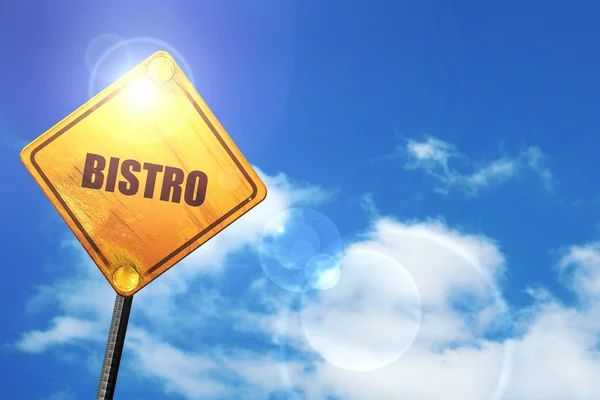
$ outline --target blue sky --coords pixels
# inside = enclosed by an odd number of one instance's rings
[[[7,398],[61,400],[88,398],[95,394],[114,294],[19,160],[19,150],[155,50],[169,50],[192,78],[196,88],[249,161],[260,171],[270,192],[265,202],[135,296],[116,399],[399,399],[599,399],[600,267],[598,168],[600,71],[598,5],[588,2],[372,1],[255,1],[5,2],[0,7],[0,118],[4,277],[1,282],[1,385]],[[285,289],[304,275],[276,269],[281,258],[300,263],[293,244],[309,242],[340,265],[328,289],[299,294]],[[285,228],[279,237],[264,229],[283,215]],[[105,52],[116,43],[126,43],[113,53]]]

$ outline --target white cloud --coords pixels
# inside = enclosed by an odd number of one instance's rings
[[[380,213],[376,205],[372,194],[370,193],[362,195],[359,204],[364,211],[366,211],[368,217],[373,220],[380,218]]]
[[[229,391],[227,386],[212,379],[211,374],[216,372],[218,365],[215,361],[203,355],[186,354],[181,350],[161,341],[150,335],[146,331],[138,329],[132,329],[128,332],[127,345],[132,350],[135,359],[130,361],[136,373],[141,373],[152,381],[161,380],[167,393],[177,393],[188,398],[212,398],[223,395]]]
[[[253,249],[265,224],[282,210],[306,200],[287,179],[264,177],[270,189],[268,201],[218,236],[217,245],[203,248],[136,296],[127,343],[132,358],[123,364],[166,392],[176,393],[186,398],[230,398],[263,399],[270,393],[293,388],[301,393],[300,398],[320,400],[329,395],[351,400],[414,398],[422,399],[593,400],[600,398],[598,338],[600,334],[598,288],[594,283],[600,274],[600,244],[569,247],[557,267],[563,278],[580,299],[572,306],[564,305],[545,288],[529,289],[534,305],[520,310],[510,310],[497,287],[506,275],[507,263],[497,243],[487,237],[453,230],[441,221],[403,221],[378,217],[369,229],[347,246],[339,283],[331,289],[301,295],[301,302],[262,277],[248,283],[244,293],[229,295],[224,293],[229,277],[252,273],[240,266],[223,268],[239,250]],[[42,290],[38,302],[51,297],[58,316],[49,330],[25,333],[20,344],[25,351],[42,351],[53,346],[87,338],[95,344],[95,351],[103,351],[105,336],[99,337],[87,330],[84,317],[107,328],[114,294],[89,262],[78,277],[55,284],[62,290]],[[223,286],[207,289],[201,282],[208,276],[222,276],[213,281]],[[64,334],[65,321],[76,322],[68,335]],[[278,345],[285,345],[287,357],[282,359]],[[356,256],[371,253],[372,257]]]
[[[440,164],[443,166],[447,166],[449,159],[458,156],[458,154],[454,146],[438,139],[433,137],[428,137],[425,142],[419,142],[412,140],[407,140],[407,150],[416,160],[420,160],[426,163],[433,163],[430,165]]]
[[[559,264],[559,270],[568,285],[579,294],[582,300],[589,299],[600,300],[600,241],[582,246],[571,246]]]
[[[436,138],[429,136],[421,141],[412,139],[408,139],[404,148],[399,149],[406,159],[405,168],[409,170],[422,170],[435,178],[439,184],[435,190],[441,193],[447,193],[454,188],[459,189],[470,195],[477,195],[481,189],[499,185],[511,179],[517,178],[525,172],[533,173],[537,175],[547,190],[551,190],[556,183],[551,172],[545,165],[546,157],[539,147],[529,147],[512,157],[506,156],[484,162],[475,163],[459,153],[455,146]],[[454,165],[453,160],[458,161],[462,168]]]
[[[598,324],[592,330],[587,320],[595,317],[587,312],[562,306],[557,301],[535,308],[532,320],[527,322],[526,334],[517,342],[512,376],[505,399],[546,399],[550,400],[571,399],[583,399],[590,400],[600,398],[600,387],[596,378],[600,372],[600,359],[596,344],[600,330]]]
[[[313,372],[293,373],[291,385],[304,386],[306,399],[323,399],[325,394],[336,395],[348,400],[413,398],[426,399],[503,399],[507,400],[550,399],[591,400],[600,398],[600,387],[596,378],[600,372],[600,354],[598,350],[600,322],[596,316],[600,303],[594,299],[596,286],[572,286],[586,301],[569,307],[557,300],[546,289],[528,290],[534,297],[534,305],[516,311],[513,324],[509,324],[507,309],[496,291],[495,282],[501,278],[505,268],[504,259],[495,244],[482,236],[474,236],[450,230],[439,222],[405,224],[388,219],[377,221],[368,238],[350,247],[382,252],[400,262],[413,277],[421,294],[423,317],[418,335],[410,349],[398,360],[381,369],[365,372],[349,371],[327,362],[315,362]],[[331,301],[329,292],[322,292],[319,303],[310,303],[310,307],[322,307],[321,320],[310,329],[302,325],[302,310],[287,314],[288,321],[285,334],[290,344],[303,351],[311,351],[302,341],[311,342],[315,327],[321,343],[314,346],[327,360],[334,351],[335,363],[348,362],[348,367],[377,355],[377,345],[390,345],[387,328],[401,335],[405,327],[393,326],[403,318],[386,305],[393,299],[406,303],[406,291],[387,291],[392,276],[379,274],[370,277],[359,274],[355,276],[363,285],[344,279],[344,274],[353,274],[353,268],[343,268],[338,290],[350,298],[341,305]],[[572,247],[558,265],[575,279],[600,274],[600,252],[597,244]],[[485,334],[495,331],[498,324],[516,329],[516,336],[507,340],[506,333],[497,340]],[[266,316],[261,322],[263,327],[279,333],[278,317]],[[470,312],[452,307],[465,293],[469,293]],[[373,301],[379,306],[366,310],[352,306],[357,301],[367,305]],[[374,265],[367,263],[362,267],[375,271]]]
[[[313,399],[323,398],[322,393],[336,394],[348,400],[413,398],[432,399],[489,399],[501,385],[505,372],[509,370],[513,344],[487,340],[484,335],[494,330],[497,323],[506,321],[507,309],[493,282],[504,274],[504,259],[493,243],[485,237],[465,234],[450,230],[439,222],[414,223],[404,224],[392,219],[379,219],[363,240],[349,246],[338,285],[331,290],[320,292],[317,298],[305,299],[304,308],[288,314],[289,323],[285,331],[293,345],[304,339],[329,362],[316,362],[315,371],[295,379],[307,383],[306,390],[315,392]],[[455,307],[455,302],[468,295],[469,303],[462,310]],[[275,331],[278,318],[266,317]],[[414,316],[420,302],[421,321]],[[419,292],[417,297],[412,289],[413,281]],[[306,351],[307,347],[300,344],[298,349]]]
[[[96,335],[96,330],[97,326],[92,322],[66,316],[54,318],[51,323],[51,327],[46,330],[35,330],[25,333],[17,343],[17,347],[23,351],[31,353],[39,353],[45,351],[47,348],[58,345],[62,345],[80,339],[87,339]]]

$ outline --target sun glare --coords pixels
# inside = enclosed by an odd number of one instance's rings
[[[127,86],[126,93],[131,103],[135,108],[139,110],[144,108],[151,104],[154,99],[156,95],[155,90],[156,90],[154,82],[150,78],[146,77],[142,77]]]

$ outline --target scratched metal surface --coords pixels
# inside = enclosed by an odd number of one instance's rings
[[[117,381],[127,328],[133,300],[133,296],[124,297],[117,294],[108,337],[105,352],[96,398],[96,400],[113,400]]]
[[[149,58],[31,143],[21,153],[22,161],[117,293],[124,296],[132,295],[266,198],[266,187],[217,120],[175,61],[168,53],[159,52]],[[179,168],[187,174],[195,169],[204,172],[208,178],[205,201],[199,206],[189,206],[182,198],[179,203],[159,200],[163,173],[158,173],[152,199],[144,197],[146,171],[135,173],[139,180],[138,193],[124,196],[118,189],[118,182],[124,179],[117,174],[117,188],[114,192],[82,187],[84,164],[88,153],[103,155],[108,165],[110,157],[117,157],[121,162],[127,159]],[[140,284],[133,290],[125,293],[114,285],[112,275],[115,269],[125,265],[134,267],[140,275]],[[167,81],[147,78],[149,63],[160,57],[169,59],[174,67],[173,77]],[[151,88],[140,97],[133,91],[140,79]]]

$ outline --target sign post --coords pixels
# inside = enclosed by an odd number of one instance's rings
[[[115,291],[117,296],[98,395],[105,399],[112,398],[133,295],[261,202],[268,195],[265,185],[223,128],[170,54],[161,51],[152,55],[24,148],[20,156],[26,167]]]
[[[133,296],[125,297],[117,294],[116,298],[106,347],[96,399],[99,400],[112,400],[114,395],[119,367],[125,339],[130,312],[132,304]]]

